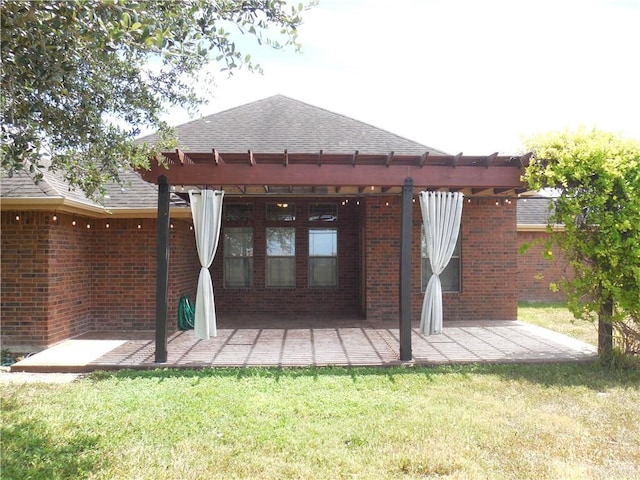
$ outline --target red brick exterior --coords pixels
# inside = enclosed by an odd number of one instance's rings
[[[461,225],[461,254],[462,262],[461,293],[443,293],[444,320],[504,319],[512,320],[517,318],[516,237],[516,214],[515,203],[507,204],[489,199],[472,199],[464,204]],[[366,318],[373,321],[397,321],[399,314],[398,297],[399,293],[400,223],[401,204],[399,196],[369,197],[366,203]],[[422,219],[419,203],[415,201],[413,212],[412,318],[419,321],[423,300],[420,254]]]
[[[518,297],[519,301],[553,303],[566,301],[566,295],[561,291],[551,291],[550,284],[570,275],[570,267],[555,245],[552,250],[552,259],[544,258],[543,253],[543,244],[549,234],[543,231],[518,231],[518,245],[529,244],[530,246],[525,253],[518,255],[518,278],[519,292]]]
[[[216,308],[223,322],[225,313],[254,313],[259,312],[289,314],[306,314],[315,313],[331,315],[342,314],[353,314],[360,311],[359,292],[360,285],[359,234],[359,213],[361,209],[354,199],[287,199],[296,206],[296,220],[292,222],[266,222],[266,203],[272,203],[277,200],[258,199],[253,201],[254,221],[244,223],[223,223],[222,230],[214,263],[211,270],[215,293]],[[265,283],[265,244],[266,226],[283,227],[296,227],[296,288],[266,288]],[[242,227],[251,226],[254,232],[254,283],[252,288],[225,288],[223,274],[224,244],[223,240],[225,227]],[[308,228],[338,228],[338,288],[308,288]],[[309,222],[307,213],[309,208],[309,203],[336,203],[338,210],[338,221],[329,223]],[[225,199],[225,203],[233,203],[233,199]]]
[[[91,330],[143,330],[155,328],[156,219],[98,219],[59,213],[54,221],[52,212],[6,212],[2,213],[2,268],[1,275],[2,341],[4,346],[44,347]],[[254,206],[254,219],[249,223],[232,226],[254,226],[254,286],[250,288],[225,288],[223,279],[224,249],[224,223],[215,260],[211,269],[221,327],[235,313],[323,314],[328,316],[361,313],[372,321],[398,323],[400,224],[400,196],[389,195],[360,198],[287,198],[288,202],[297,204],[296,222],[268,223],[265,219],[266,202],[277,199],[225,199],[225,203],[250,201]],[[488,199],[472,199],[463,206],[462,233],[461,293],[444,293],[444,320],[517,319],[518,266],[515,205]],[[176,327],[178,300],[183,294],[195,298],[199,267],[190,220],[173,220],[170,238],[169,285],[169,329]],[[265,288],[265,230],[268,225],[296,227],[296,288]],[[338,227],[338,288],[308,288],[308,229],[314,227]],[[414,204],[413,229],[412,314],[415,321],[419,320],[422,303],[420,249],[421,215],[417,200]],[[317,202],[338,204],[338,221],[321,225],[307,220],[308,204]]]
[[[41,348],[91,330],[149,329],[155,328],[155,219],[100,219],[64,214],[48,212],[2,212],[1,235],[2,256],[1,273],[2,344],[19,350],[21,345],[24,349]],[[171,234],[169,317],[169,325],[175,329],[179,296],[194,291],[197,280],[197,258],[194,253],[193,233],[189,229],[189,221],[175,221]]]

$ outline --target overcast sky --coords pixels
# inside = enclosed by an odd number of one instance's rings
[[[201,108],[196,118],[276,94],[281,94],[360,120],[432,147],[453,153],[478,154],[522,152],[521,136],[584,125],[617,132],[640,140],[640,0],[320,0],[320,4],[307,12],[298,36],[304,53],[274,52],[262,47],[249,47],[252,58],[264,67],[264,75],[241,72],[228,79],[219,75],[210,103]],[[169,120],[174,125],[191,119],[174,111]]]

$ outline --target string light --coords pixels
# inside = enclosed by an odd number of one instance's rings
[[[72,225],[75,226],[76,226],[76,222],[77,223],[75,219],[72,220]]]
[[[18,215],[16,215],[15,218],[16,221],[20,221],[20,216]]]
[[[110,228],[110,224],[108,223],[106,223],[106,228],[109,229]]]
[[[138,229],[141,229],[142,227],[143,226],[139,223],[137,226]]]
[[[91,225],[88,223],[87,222],[86,228],[89,229],[91,228]]]
[[[56,214],[54,214],[52,218],[53,221],[56,222],[58,218]]]

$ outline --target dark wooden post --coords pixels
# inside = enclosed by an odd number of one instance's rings
[[[166,176],[162,175],[158,177],[158,203],[157,226],[157,267],[156,290],[156,324],[155,347],[155,363],[165,363],[167,360],[167,328],[168,306],[168,279],[169,245],[170,216],[169,214],[170,198],[169,187]]]
[[[402,197],[401,222],[400,276],[399,289],[400,306],[399,304],[400,318],[399,334],[400,340],[400,361],[410,361],[412,357],[411,332],[411,256],[413,220],[413,178],[407,177],[404,182]]]

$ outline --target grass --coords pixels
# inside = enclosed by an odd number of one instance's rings
[[[95,374],[70,384],[6,384],[2,390],[2,479],[51,479],[74,478],[101,479],[360,478],[364,479],[471,478],[620,478],[640,478],[640,371],[614,371],[583,364],[553,364],[549,365],[494,365],[428,368],[358,369],[227,369],[192,371],[165,370]]]
[[[597,324],[582,320],[575,319],[573,315],[564,305],[560,304],[528,303],[520,302],[518,310],[518,319],[524,322],[536,325],[568,335],[577,339],[593,345],[597,345],[598,330]]]
[[[427,368],[346,368],[173,370],[100,372],[68,384],[4,384],[0,392],[2,479],[282,479],[413,479],[436,478],[459,479],[640,479],[640,370],[601,369],[594,364],[474,365]],[[519,318],[591,341],[590,324],[572,323],[570,315],[561,306],[522,305]]]

